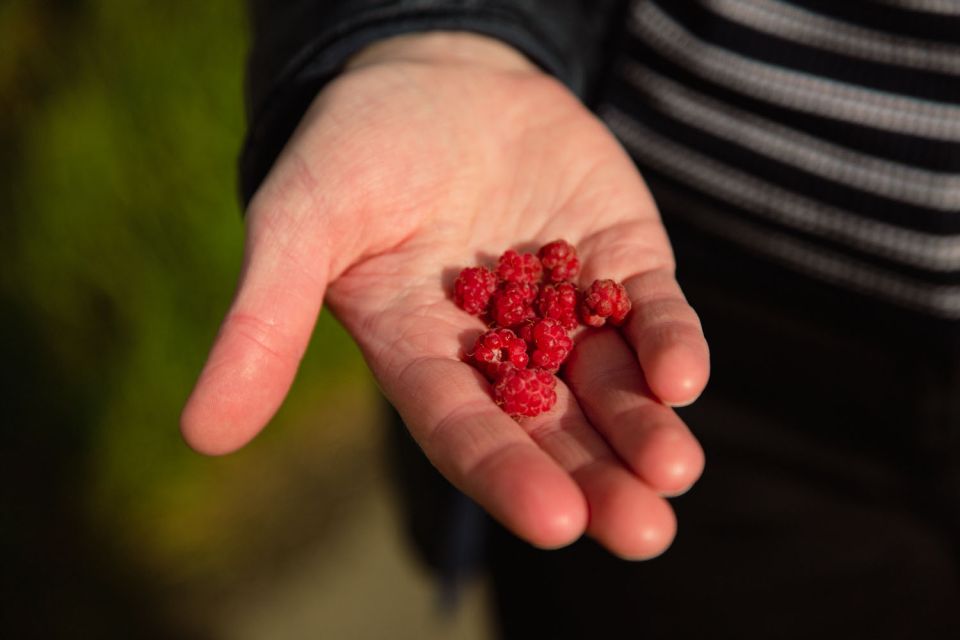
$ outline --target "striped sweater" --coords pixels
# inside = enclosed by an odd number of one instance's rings
[[[631,152],[654,191],[670,201],[669,213],[705,234],[802,275],[922,314],[949,321],[960,320],[960,0],[885,0],[838,2],[815,0],[640,0],[631,6],[624,46],[615,63],[613,80],[599,112]]]

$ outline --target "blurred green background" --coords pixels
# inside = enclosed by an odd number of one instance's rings
[[[248,449],[223,459],[207,459],[190,452],[178,437],[177,418],[229,301],[240,263],[243,233],[234,166],[243,135],[242,72],[248,38],[244,3],[239,0],[4,0],[0,5],[0,342],[3,414],[0,539],[4,550],[0,637],[94,638],[469,637],[482,631],[481,616],[434,626],[432,586],[406,554],[379,453],[381,403],[357,351],[334,320],[324,312],[291,397],[269,429]],[[370,619],[371,604],[383,621],[383,635]]]

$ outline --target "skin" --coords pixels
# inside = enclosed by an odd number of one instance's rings
[[[702,448],[670,407],[694,401],[709,378],[709,354],[698,319],[676,283],[672,252],[654,204],[635,166],[606,128],[566,89],[508,46],[481,36],[456,32],[395,37],[367,48],[319,94],[250,205],[246,218],[245,257],[237,292],[182,417],[182,434],[195,450],[212,456],[231,452],[247,444],[271,419],[290,387],[323,301],[356,340],[379,384],[435,467],[518,536],[543,549],[567,545],[585,533],[621,557],[640,560],[662,554],[675,536],[676,520],[665,496],[684,492],[700,477],[704,462]],[[492,259],[508,247],[534,248],[559,237],[577,245],[583,263],[582,286],[604,276],[624,282],[635,306],[624,327],[581,332],[558,390],[559,404],[549,413],[517,423],[492,401],[489,384],[460,357],[485,326],[451,302],[451,284],[460,268]]]

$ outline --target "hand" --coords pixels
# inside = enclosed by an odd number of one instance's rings
[[[248,208],[244,263],[238,291],[182,417],[183,436],[198,451],[218,455],[242,447],[271,419],[289,389],[324,299],[359,345],[379,384],[435,467],[518,536],[544,548],[566,545],[586,532],[615,553],[628,558],[654,557],[669,545],[676,529],[673,512],[662,496],[684,491],[698,478],[703,466],[702,449],[668,404],[690,403],[701,393],[708,376],[708,353],[698,320],[675,282],[672,253],[654,204],[634,166],[605,127],[564,88],[506,45],[468,33],[396,37],[368,48],[318,96]],[[484,378],[459,358],[485,326],[453,305],[449,291],[457,271],[519,244],[534,247],[560,237],[577,245],[583,263],[582,284],[605,276],[625,282],[635,307],[625,327],[582,333],[558,389],[559,403],[551,412],[518,424],[496,407]]]

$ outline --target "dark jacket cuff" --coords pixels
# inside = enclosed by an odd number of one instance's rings
[[[240,162],[241,196],[247,204],[318,91],[341,70],[350,57],[368,45],[385,38],[406,33],[443,30],[472,32],[493,37],[509,44],[581,96],[586,83],[588,62],[584,15],[581,3],[565,0],[535,0],[507,2],[476,0],[400,0],[376,2],[357,0],[338,2],[263,3],[267,8],[254,12],[257,32],[248,70],[247,98],[249,127]]]

